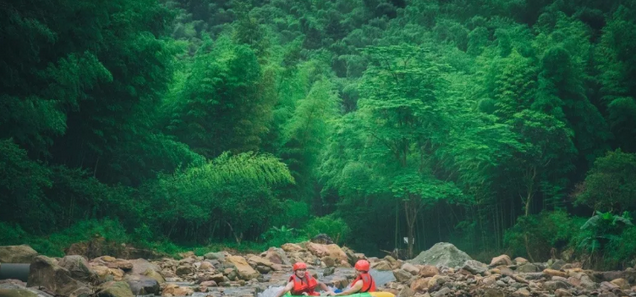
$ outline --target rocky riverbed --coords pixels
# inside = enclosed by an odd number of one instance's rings
[[[89,296],[112,297],[147,296],[248,296],[271,297],[282,287],[291,273],[291,265],[298,261],[306,262],[314,276],[335,288],[345,288],[355,276],[352,266],[358,259],[368,259],[372,264],[372,273],[376,280],[379,290],[391,292],[401,297],[420,296],[424,297],[477,296],[497,297],[512,296],[516,297],[545,296],[565,297],[569,296],[636,297],[636,270],[632,268],[621,271],[595,271],[582,269],[579,263],[567,263],[561,260],[552,260],[546,263],[531,263],[522,258],[511,259],[507,254],[493,258],[490,263],[482,263],[473,259],[449,243],[440,243],[410,260],[403,261],[388,256],[381,258],[369,257],[338,245],[313,242],[305,242],[298,244],[285,244],[280,247],[273,247],[259,254],[242,254],[223,251],[197,256],[191,252],[182,254],[176,259],[152,253],[135,251],[130,248],[113,256],[99,255],[86,249],[70,248],[64,258],[53,258],[40,255],[28,246],[0,246],[0,263],[30,263],[31,267],[27,282],[12,279],[0,280],[0,297],[35,296]],[[136,258],[141,255],[148,258]]]

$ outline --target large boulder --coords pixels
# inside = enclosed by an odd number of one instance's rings
[[[97,278],[97,273],[89,268],[89,264],[85,258],[79,255],[69,255],[60,260],[59,263],[60,266],[66,269],[70,272],[71,277],[86,282],[94,282]]]
[[[226,262],[229,266],[233,266],[236,272],[241,279],[248,280],[259,277],[260,273],[253,269],[243,257],[239,256],[230,256],[226,258]]]
[[[285,251],[280,248],[272,247],[270,247],[267,251],[263,252],[260,256],[265,258],[269,260],[271,262],[275,264],[283,264],[287,265],[291,264],[289,259],[285,253]]]
[[[334,259],[338,266],[349,266],[348,258],[346,254],[338,245],[334,244],[327,244],[329,245],[314,243],[309,241],[306,245],[307,249],[315,256],[321,258],[328,256]]]
[[[66,269],[58,265],[58,263],[53,259],[43,256],[37,256],[31,264],[28,280],[28,287],[41,286],[45,288],[49,291],[59,295],[75,297],[82,296],[89,296],[92,292],[86,285],[71,277],[71,273]]]
[[[141,259],[136,259],[128,261],[132,264],[132,269],[131,274],[140,275],[142,275],[149,269],[156,271],[160,271],[162,269],[157,265],[149,262],[149,261],[139,258]]]
[[[406,261],[412,264],[421,265],[427,265],[442,266],[454,268],[461,268],[467,260],[473,260],[470,256],[450,243],[441,242],[436,244],[428,250],[421,252],[416,258]]]
[[[126,275],[125,279],[134,295],[141,295],[158,294],[160,291],[160,285],[158,281],[152,278],[146,276],[134,275]]]
[[[488,269],[488,265],[487,265],[476,260],[467,260],[464,264],[462,268],[472,273],[473,274],[481,274],[485,273]]]
[[[35,258],[39,254],[33,249],[27,245],[19,245],[15,246],[0,246],[0,263],[31,263]]]

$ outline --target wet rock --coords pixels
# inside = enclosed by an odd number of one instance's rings
[[[323,276],[326,276],[333,275],[335,271],[335,268],[333,267],[326,267],[323,271]]]

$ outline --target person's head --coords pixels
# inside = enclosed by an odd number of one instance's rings
[[[293,265],[293,270],[296,275],[301,278],[304,277],[307,270],[307,265],[303,262],[298,262]]]
[[[368,272],[370,269],[370,263],[366,260],[358,260],[355,265],[354,267],[358,273],[368,273]]]

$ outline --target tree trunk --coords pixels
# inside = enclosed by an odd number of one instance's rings
[[[407,224],[408,251],[407,252],[409,258],[413,259],[413,253],[414,235],[415,223],[417,219],[417,215],[419,207],[419,203],[417,203],[418,197],[409,193],[409,198],[404,204],[405,211]]]

